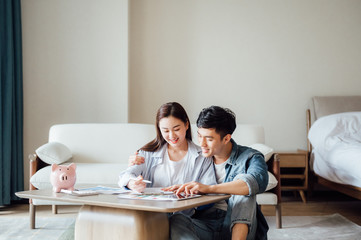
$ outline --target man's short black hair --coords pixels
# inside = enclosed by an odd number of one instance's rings
[[[236,117],[234,113],[230,109],[217,106],[210,106],[212,107],[205,108],[201,111],[198,117],[197,122],[197,127],[200,128],[205,128],[209,129],[211,128],[215,129],[216,133],[220,134],[222,140],[227,134],[232,134],[234,131],[236,127]]]

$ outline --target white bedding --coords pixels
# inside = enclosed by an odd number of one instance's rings
[[[331,181],[339,183],[361,187],[361,112],[349,112],[330,115],[317,119],[310,129],[308,137],[313,147],[313,169],[315,173]]]

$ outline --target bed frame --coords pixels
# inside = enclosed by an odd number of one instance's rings
[[[307,109],[306,113],[307,117],[307,136],[310,129],[312,123],[320,117],[328,115],[337,113],[357,111],[361,111],[361,96],[327,96],[323,97],[313,97],[310,104],[310,109]],[[326,179],[319,176],[313,172],[312,167],[310,167],[311,171],[312,184],[317,183],[321,185],[331,189],[361,200],[361,188],[355,186],[336,183]],[[311,156],[312,146],[307,137],[307,143],[309,158],[309,160]]]

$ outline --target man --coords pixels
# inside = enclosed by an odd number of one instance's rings
[[[232,195],[228,201],[219,202],[212,207],[204,210],[197,210],[195,214],[191,217],[180,214],[175,214],[170,217],[170,233],[172,239],[267,239],[268,226],[256,202],[256,194],[264,192],[268,182],[267,166],[265,162],[264,157],[261,153],[253,149],[243,146],[237,145],[231,136],[236,127],[235,115],[231,110],[216,106],[212,106],[202,110],[197,120],[198,133],[198,137],[202,150],[203,157],[213,157],[214,164],[218,185],[206,185],[196,182],[191,182],[178,186],[171,187],[166,190],[177,190],[178,194],[182,192],[189,194],[207,194],[211,193]]]

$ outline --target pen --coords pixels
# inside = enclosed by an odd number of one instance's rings
[[[151,181],[147,180],[143,180],[145,179],[141,180],[146,183],[153,183]],[[129,179],[136,180],[140,180],[137,178],[132,177],[132,178]]]

